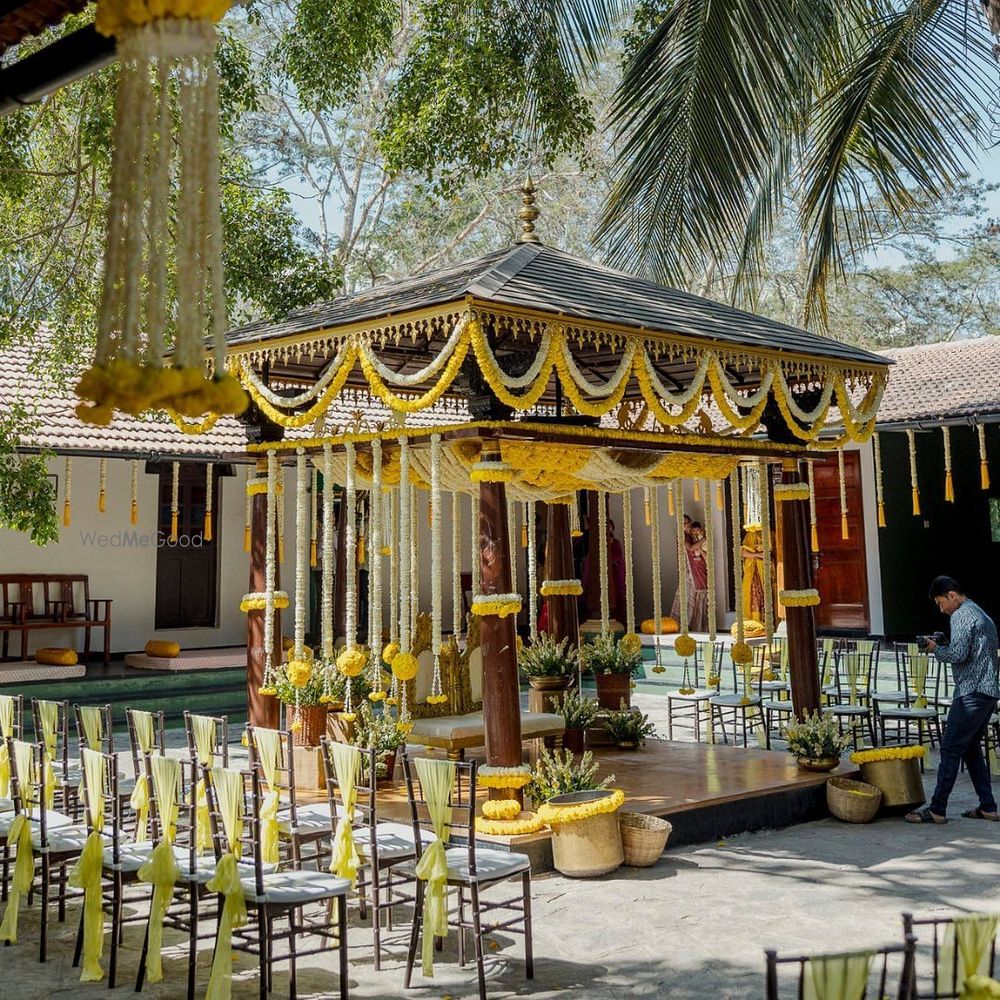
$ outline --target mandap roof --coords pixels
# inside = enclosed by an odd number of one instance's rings
[[[570,442],[593,435],[636,447],[750,453],[764,445],[773,453],[792,453],[816,442],[828,421],[844,427],[831,446],[870,435],[890,362],[879,355],[681,291],[663,287],[541,245],[523,244],[463,263],[298,310],[280,321],[256,322],[229,333],[229,364],[267,418],[291,430],[317,426],[316,446],[332,432],[324,423],[328,410],[344,391],[374,400],[390,417],[373,429],[389,437],[411,433],[412,424],[436,425],[449,435],[492,433]]]

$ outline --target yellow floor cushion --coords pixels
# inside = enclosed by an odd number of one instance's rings
[[[145,646],[145,654],[151,657],[166,658],[174,658],[178,656],[180,652],[180,645],[174,641],[156,640],[149,640]]]
[[[671,634],[679,632],[679,625],[677,621],[670,616],[661,617],[660,634]],[[641,623],[641,633],[651,635],[655,634],[654,619],[647,619]]]
[[[765,635],[765,628],[763,624],[755,620],[748,619],[743,621],[744,635],[747,638],[759,638]],[[731,636],[736,639],[738,632],[738,627],[735,622],[731,629]]]
[[[35,661],[39,664],[46,665],[71,666],[77,664],[78,660],[77,653],[72,649],[57,647],[44,647],[37,650],[34,654]]]

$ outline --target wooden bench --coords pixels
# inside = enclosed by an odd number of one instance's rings
[[[89,661],[91,644],[91,629],[103,629],[103,661],[106,666],[110,660],[111,620],[112,599],[91,599],[87,574],[0,574],[0,594],[3,600],[0,615],[0,633],[2,637],[2,660],[9,660],[9,638],[12,633],[20,633],[20,661],[27,661],[28,633],[38,630],[83,628],[86,633],[82,661]]]
[[[461,652],[452,637],[441,651],[442,690],[449,696],[449,704],[441,706],[428,706],[425,700],[430,691],[434,659],[430,651],[430,616],[423,614],[418,616],[412,648],[420,664],[416,680],[408,682],[407,694],[414,725],[408,736],[408,742],[444,749],[450,759],[462,760],[467,749],[485,746],[485,725],[482,710],[482,658],[479,643],[478,619],[470,615],[468,639],[465,649]],[[561,745],[566,723],[561,715],[541,712],[521,711],[521,733],[523,741],[551,738],[557,747]]]

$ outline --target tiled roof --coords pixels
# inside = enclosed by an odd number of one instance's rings
[[[888,382],[878,416],[879,425],[1000,415],[1000,337],[987,337],[884,350],[883,354],[897,363],[890,368]]]
[[[880,366],[886,362],[879,355],[686,292],[661,286],[545,246],[520,245],[473,260],[297,310],[281,320],[257,322],[231,331],[228,340],[234,345],[257,343],[462,300],[467,296],[501,305],[528,308],[597,323],[602,322],[630,328],[690,336],[732,347],[743,346]]]

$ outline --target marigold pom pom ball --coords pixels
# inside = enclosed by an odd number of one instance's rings
[[[337,658],[336,664],[339,671],[344,677],[353,678],[359,676],[366,667],[368,660],[367,656],[363,649],[355,647],[351,649],[342,651]]]
[[[688,658],[694,655],[697,647],[694,639],[689,634],[682,634],[675,639],[674,648],[676,653],[683,658]]]
[[[293,687],[300,688],[304,688],[309,682],[312,672],[312,662],[304,660],[292,660],[287,663],[286,672],[289,682]]]
[[[396,655],[400,652],[400,648],[398,642],[389,642],[384,647],[382,653],[382,658],[385,663],[391,666]]]
[[[733,645],[731,653],[733,662],[739,665],[744,665],[752,662],[753,656],[751,647],[744,642],[738,642]]]
[[[391,664],[393,676],[400,682],[406,682],[414,679],[417,675],[419,664],[417,658],[409,653],[405,653],[399,652],[393,658]]]
[[[634,655],[640,652],[642,648],[642,644],[639,635],[632,633],[625,633],[620,640],[620,645],[626,654]]]

